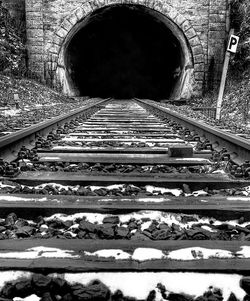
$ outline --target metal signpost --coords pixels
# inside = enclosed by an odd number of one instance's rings
[[[223,98],[226,80],[227,74],[230,58],[231,53],[236,53],[239,40],[239,37],[234,35],[234,29],[231,29],[229,35],[229,40],[224,62],[223,69],[220,86],[219,93],[217,101],[216,112],[216,120],[220,120],[221,109]]]

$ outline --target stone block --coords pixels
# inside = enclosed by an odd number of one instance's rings
[[[192,47],[199,46],[200,45],[200,41],[198,37],[199,36],[196,36],[192,37],[190,40],[189,38],[189,43]]]
[[[220,40],[224,40],[225,38],[225,31],[210,31],[209,34],[209,38],[210,40],[214,40],[217,45],[217,41]]]
[[[185,158],[192,157],[193,155],[193,149],[192,145],[175,145],[173,146],[169,146],[168,149],[168,153],[169,157],[176,157]]]
[[[195,32],[194,28],[189,28],[186,32],[185,30],[185,35],[186,35],[188,39],[190,39],[194,37],[196,37],[196,30]]]
[[[203,50],[202,46],[198,45],[197,46],[193,46],[192,49],[193,55],[196,55],[203,54]]]
[[[56,35],[62,38],[64,38],[68,33],[66,29],[62,27],[57,31]]]
[[[82,19],[85,15],[85,11],[80,7],[76,10],[75,14],[78,20],[78,21]]]
[[[83,6],[82,7],[83,11],[84,9],[85,15],[86,15],[90,13],[91,11],[92,13],[92,9],[90,4],[88,3],[90,2],[85,2]]]
[[[210,22],[213,23],[225,23],[226,21],[226,15],[224,14],[211,14],[209,18]]]
[[[195,55],[194,58],[194,63],[204,63],[204,57],[201,53],[200,55]]]
[[[182,23],[181,27],[184,32],[188,31],[191,27],[191,25],[189,21],[187,20],[186,20]]]
[[[212,31],[225,31],[226,29],[226,24],[224,23],[210,23],[209,26],[209,30]]]
[[[196,63],[195,65],[194,63],[194,68],[195,72],[204,72],[205,68],[205,64],[203,63]]]
[[[61,26],[65,29],[67,33],[72,29],[72,23],[69,21],[70,20],[65,18],[63,21]]]
[[[196,80],[202,80],[200,81],[204,80],[204,72],[194,72],[194,76]]]

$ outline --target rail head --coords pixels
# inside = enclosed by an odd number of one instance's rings
[[[52,118],[33,125],[26,128],[7,135],[0,138],[0,152],[5,148],[26,138],[39,132],[40,131],[44,130],[58,124],[82,113],[92,108],[94,108],[108,101],[109,101],[109,97],[108,99],[104,99],[97,102],[93,104],[89,104],[83,107],[76,109],[73,110],[67,113],[65,113],[57,117]]]
[[[141,100],[136,98],[136,101],[142,104],[149,106],[154,109],[156,109],[165,114],[169,116],[176,121],[181,123],[189,128],[197,131],[203,135],[207,138],[213,143],[217,143],[221,147],[219,148],[226,147],[230,152],[235,154],[234,159],[236,163],[241,164],[246,160],[250,160],[250,141],[231,133],[225,132],[218,128],[214,126],[209,125],[204,122],[195,120],[195,119],[185,116],[179,113],[173,111],[167,108],[164,108],[159,105],[153,103],[146,100]]]

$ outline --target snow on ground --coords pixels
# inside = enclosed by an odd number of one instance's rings
[[[17,259],[35,259],[44,257],[49,258],[78,258],[81,256],[77,255],[73,255],[74,251],[70,250],[63,250],[55,248],[46,247],[40,246],[41,247],[36,247],[17,252],[4,252],[0,253],[0,258],[5,258],[12,259],[10,258]]]
[[[105,273],[93,273],[65,274],[60,276],[70,283],[79,283],[86,285],[90,282],[97,279],[104,283],[113,293],[118,289],[122,291],[125,296],[134,297],[138,299],[146,299],[150,291],[156,289],[158,283],[163,284],[167,290],[176,293],[185,293],[196,297],[202,295],[211,286],[222,289],[224,300],[227,300],[231,292],[233,292],[239,300],[242,300],[246,293],[240,288],[239,283],[242,276],[234,274],[214,274],[192,273],[177,273],[159,272],[155,273],[151,272],[132,273]]]
[[[0,271],[0,291],[5,284],[6,283],[10,281],[12,282],[18,279],[23,277],[24,278],[29,278],[31,277],[31,273],[30,272],[18,271]]]

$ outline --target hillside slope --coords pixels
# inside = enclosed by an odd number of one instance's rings
[[[24,43],[24,38],[12,19],[7,9],[2,6],[0,1],[0,72],[3,72],[5,74],[9,74],[22,76],[26,74],[26,51]]]

